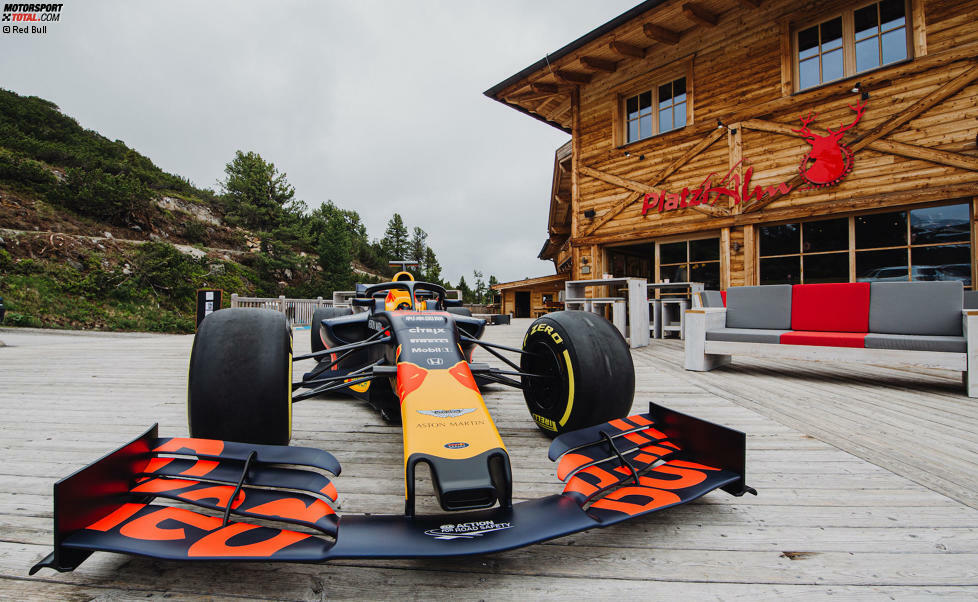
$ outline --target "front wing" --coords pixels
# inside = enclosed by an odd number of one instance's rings
[[[328,474],[339,475],[340,465],[329,453],[309,448],[256,445],[198,439],[158,438],[156,425],[136,439],[54,485],[54,551],[30,569],[32,574],[44,567],[70,572],[95,551],[117,552],[170,560],[255,560],[317,563],[339,558],[439,557],[487,553],[512,549],[596,527],[603,527],[692,500],[720,487],[735,496],[755,492],[744,483],[745,435],[740,432],[652,404],[649,412],[558,436],[551,445],[550,458],[558,462],[558,476],[565,484],[562,493],[494,509],[412,517],[392,515],[335,515],[337,490]],[[244,522],[240,517],[287,523],[290,529]],[[212,512],[208,513],[160,503],[171,500]]]

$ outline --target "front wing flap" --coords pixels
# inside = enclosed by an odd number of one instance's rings
[[[755,491],[744,484],[745,434],[650,403],[649,412],[559,436],[551,443],[550,458],[558,462],[558,477],[565,482],[563,493],[492,509],[427,516],[336,516],[332,506],[338,495],[326,473],[339,474],[339,465],[330,454],[306,448],[263,446],[205,440],[157,439],[155,425],[140,437],[54,485],[55,550],[31,569],[31,574],[44,567],[71,571],[94,551],[111,551],[171,560],[256,560],[298,562],[322,562],[338,558],[440,557],[498,552],[610,524],[691,501],[719,487],[735,495]],[[157,502],[174,499],[222,515],[231,501],[230,515],[298,524],[298,530],[252,524]]]

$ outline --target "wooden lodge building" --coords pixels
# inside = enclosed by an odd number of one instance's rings
[[[556,152],[547,239],[539,257],[553,260],[557,276],[499,285],[505,312],[513,312],[518,291],[535,307],[566,279],[600,278],[602,274],[703,282],[711,289],[753,284],[955,279],[970,289],[975,281],[975,219],[978,203],[978,0],[807,0],[648,0],[492,87],[486,95],[573,136]]]

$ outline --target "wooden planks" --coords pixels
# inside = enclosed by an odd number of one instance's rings
[[[0,454],[0,598],[240,597],[262,599],[405,598],[515,599],[613,595],[748,598],[835,595],[850,597],[973,597],[978,595],[978,510],[939,493],[944,483],[969,479],[967,457],[978,445],[978,409],[957,393],[961,385],[938,371],[901,371],[872,367],[823,366],[734,359],[734,367],[700,375],[681,370],[681,342],[662,341],[632,353],[637,375],[636,412],[653,400],[748,432],[748,482],[761,490],[758,498],[713,493],[697,502],[629,523],[559,539],[549,543],[490,556],[439,561],[350,561],[321,566],[211,563],[194,565],[97,554],[74,573],[26,575],[26,568],[50,550],[50,484],[156,420],[165,434],[185,435],[184,378],[191,337],[181,336],[52,333],[0,329],[0,397]],[[336,396],[296,404],[294,443],[327,448],[344,463],[338,482],[343,512],[399,513],[401,447],[397,427],[386,425],[360,402]],[[517,497],[524,500],[558,490],[546,453],[547,441],[528,420],[521,392],[497,386],[484,394],[512,456]],[[512,326],[490,326],[488,339],[517,346],[530,321],[517,319]],[[297,330],[296,352],[307,351],[309,330]],[[430,512],[438,507],[433,496],[426,493],[420,504]],[[943,460],[928,480],[915,473],[934,466],[936,457]],[[474,361],[498,362],[479,350]],[[424,481],[418,491],[432,491]]]

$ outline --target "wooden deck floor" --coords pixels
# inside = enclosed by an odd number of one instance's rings
[[[696,502],[629,522],[502,554],[453,560],[343,561],[326,565],[182,564],[99,553],[73,573],[27,575],[27,569],[50,550],[51,483],[158,421],[163,435],[186,435],[184,396],[190,336],[75,334],[0,329],[0,446],[0,599],[191,598],[202,596],[272,599],[397,598],[527,599],[630,596],[684,598],[806,598],[817,596],[973,599],[978,596],[978,511],[975,497],[978,402],[965,398],[952,374],[738,359],[734,366],[702,375],[681,370],[681,343],[667,340],[633,352],[637,373],[636,412],[653,400],[748,432],[748,481],[760,495],[737,498],[716,491]],[[331,450],[345,466],[338,483],[343,512],[399,513],[402,509],[399,434],[356,400],[332,398],[305,401],[296,406],[294,443]],[[529,499],[559,491],[546,451],[548,442],[529,421],[520,392],[493,386],[485,395],[512,456],[517,496]],[[488,339],[517,344],[530,321],[517,319],[512,326],[490,327]],[[296,333],[297,352],[308,348],[308,330]],[[426,497],[419,507],[435,510],[434,498]]]

